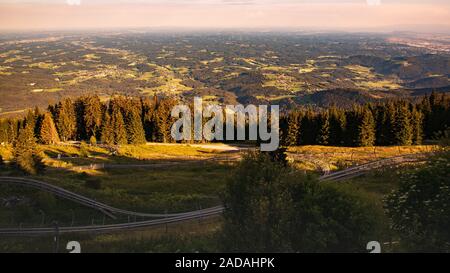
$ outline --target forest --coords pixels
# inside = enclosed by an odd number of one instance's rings
[[[327,109],[318,110],[311,107],[298,108],[282,115],[280,122],[282,146],[312,145],[358,147],[408,145],[420,145],[426,140],[432,140],[440,137],[450,126],[450,95],[433,93],[416,102],[405,99],[386,100],[382,102],[357,105],[349,109],[333,106]],[[102,102],[98,96],[84,96],[75,100],[66,99],[54,105],[50,105],[46,111],[37,108],[31,111],[22,119],[4,119],[0,121],[0,143],[15,144],[22,133],[29,129],[31,135],[38,143],[47,144],[70,141],[83,141],[108,145],[141,144],[148,142],[170,143],[174,141],[171,136],[171,128],[175,119],[171,116],[171,110],[179,101],[171,98],[140,98],[117,96],[106,102]]]

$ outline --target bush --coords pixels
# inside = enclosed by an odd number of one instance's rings
[[[409,251],[418,252],[450,252],[450,167],[450,154],[448,150],[439,153],[428,162],[427,166],[403,174],[399,189],[390,194],[386,199],[386,211],[392,220],[394,229],[399,232],[403,244]]]
[[[316,178],[299,174],[291,169],[271,160],[270,156],[254,153],[246,156],[228,182],[224,198],[225,207],[223,237],[224,251],[239,252],[365,252],[365,245],[372,240],[377,228],[378,213],[375,208],[359,196],[331,185],[319,183]]]
[[[80,157],[81,157],[85,158],[90,156],[90,154],[87,146],[85,142],[81,142],[80,147]]]
[[[97,145],[97,140],[95,136],[91,136],[90,141],[90,145],[95,146]]]

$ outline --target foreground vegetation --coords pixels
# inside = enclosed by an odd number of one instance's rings
[[[176,147],[160,145],[132,146],[123,146],[117,155],[112,155],[108,149],[86,144],[88,156],[84,158],[81,145],[51,145],[40,147],[46,156],[47,167],[44,172],[34,177],[82,194],[117,207],[146,212],[185,211],[208,207],[224,202],[228,209],[224,219],[216,218],[169,226],[166,233],[166,227],[151,228],[146,230],[93,236],[87,235],[71,235],[61,237],[61,242],[76,240],[81,241],[85,252],[214,252],[218,251],[279,252],[365,252],[365,244],[374,239],[383,243],[383,252],[437,251],[446,252],[447,221],[442,212],[448,202],[444,191],[448,182],[448,156],[438,156],[425,165],[406,165],[399,169],[394,167],[370,172],[363,176],[336,183],[317,182],[317,170],[305,168],[309,157],[330,162],[346,161],[350,164],[359,164],[375,158],[373,148],[345,148],[318,146],[296,147],[290,148],[288,159],[294,154],[300,156],[295,163],[285,167],[267,157],[251,154],[236,166],[212,162],[201,163],[196,160],[223,155],[221,151],[186,145],[179,146],[183,151],[182,162],[190,162],[184,156],[193,156],[192,164],[168,166],[161,168],[142,168],[75,171],[56,163],[67,162],[72,167],[101,161],[124,164],[167,162],[177,163],[178,153]],[[10,206],[0,208],[0,219],[3,227],[34,226],[50,226],[55,219],[62,225],[77,225],[106,224],[115,222],[100,213],[71,203],[41,192],[10,186],[2,186],[0,191],[2,200],[10,199]],[[28,240],[17,238],[1,239],[0,252],[53,252],[50,236]],[[438,151],[434,146],[376,148],[377,157],[381,158],[405,154]],[[410,193],[411,198],[405,203],[397,203],[407,191],[414,191],[419,187],[428,193],[418,199]],[[21,175],[17,170],[8,165],[1,167],[1,175]],[[414,221],[414,229],[409,229],[411,224],[405,209],[417,216]],[[77,157],[56,159],[58,153]],[[7,158],[10,149],[4,146],[1,151]],[[122,218],[117,219],[122,222],[141,220]],[[165,149],[165,155],[155,155]],[[422,181],[430,181],[430,187]],[[439,216],[439,222],[432,220]],[[410,186],[416,181],[417,186]],[[10,197],[17,197],[16,202]]]

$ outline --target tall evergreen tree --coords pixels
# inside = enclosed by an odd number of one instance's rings
[[[319,129],[316,142],[320,145],[329,145],[330,135],[330,121],[328,112],[323,112],[318,118],[318,123]]]
[[[411,124],[411,113],[407,103],[403,102],[398,102],[396,109],[396,115],[394,127],[394,137],[396,145],[411,145],[412,143],[413,132]]]
[[[21,126],[20,121],[15,119],[9,119],[8,122],[7,133],[8,139],[7,137],[7,142],[11,144],[14,144],[18,136],[18,133]]]
[[[418,107],[414,107],[414,108],[411,115],[412,137],[412,143],[415,145],[421,145],[423,140],[423,121],[424,117],[421,111],[416,108]]]
[[[176,101],[171,99],[165,99],[160,101],[159,100],[154,117],[155,130],[154,130],[152,139],[157,142],[168,143],[173,142],[171,135],[171,128],[173,121],[171,114],[172,108],[176,105]]]
[[[113,107],[112,112],[112,123],[114,130],[114,143],[117,145],[122,145],[127,144],[127,133],[125,125],[122,114],[119,108],[117,107]]]
[[[75,106],[71,99],[65,99],[64,101],[60,102],[57,106],[55,110],[55,124],[57,128],[62,141],[74,140],[76,135],[77,127],[77,122],[75,110]]]
[[[8,126],[9,128],[8,120],[4,119],[1,119],[0,122],[0,144],[9,142],[8,141]]]
[[[154,98],[154,100],[150,100],[149,98],[146,98],[141,100],[142,108],[142,120],[145,132],[147,142],[148,141],[153,141],[152,136],[155,129],[155,114],[157,102]]]
[[[316,144],[316,142],[318,131],[317,121],[316,116],[312,110],[313,109],[308,109],[303,116],[300,123],[301,140],[300,143],[302,145],[312,145]]]
[[[369,147],[374,145],[375,143],[375,123],[373,115],[371,111],[366,107],[360,112],[359,117],[358,133],[357,142],[357,146],[362,147]]]
[[[299,145],[299,140],[301,132],[300,127],[300,125],[302,117],[300,112],[294,112],[285,117],[284,120],[284,125],[282,125],[283,129],[284,136],[283,137],[283,144],[287,146],[294,146]]]
[[[40,127],[39,138],[40,142],[44,144],[54,144],[59,142],[60,141],[58,133],[51,114],[48,112],[46,112],[43,117],[42,122]]]
[[[34,136],[34,129],[31,122],[24,126],[26,127],[21,128],[18,135],[17,140],[14,145],[14,162],[20,169],[29,174],[36,174],[41,171],[44,167],[43,163],[36,145],[36,139]]]
[[[92,96],[84,98],[84,111],[83,116],[86,136],[85,140],[89,140],[91,136],[97,137],[100,131],[101,127],[102,118],[103,112],[102,105],[98,96]]]
[[[110,145],[114,145],[115,140],[114,131],[114,126],[112,122],[112,119],[109,113],[109,111],[105,111],[101,133],[101,141],[103,144]]]
[[[345,112],[342,110],[335,107],[333,107],[329,110],[330,120],[330,139],[329,141],[331,145],[340,146],[344,144],[346,142],[344,141],[345,135],[346,119]]]
[[[142,144],[146,143],[145,132],[143,128],[142,121],[140,115],[136,112],[138,111],[130,111],[128,114],[126,125],[128,142],[130,144]]]

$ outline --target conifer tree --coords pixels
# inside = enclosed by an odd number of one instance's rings
[[[369,147],[374,145],[375,143],[375,123],[372,112],[366,107],[360,112],[359,117],[358,135],[357,140],[357,146],[362,147]]]
[[[155,128],[152,139],[157,142],[168,143],[173,142],[171,135],[171,127],[173,122],[173,118],[171,118],[171,111],[176,102],[171,99],[166,99],[159,101],[156,110],[154,118],[155,124]]]
[[[345,130],[346,124],[346,120],[345,113],[340,109],[335,108],[337,107],[332,107],[329,112],[330,118],[330,139],[329,141],[331,145],[340,146],[344,145]]]
[[[17,166],[26,173],[34,175],[43,170],[44,166],[42,162],[42,158],[40,156],[36,146],[36,140],[34,136],[34,129],[31,122],[24,126],[26,127],[21,128],[18,135],[17,140],[14,145],[14,161]]]
[[[316,117],[314,113],[311,109],[308,109],[303,117],[300,123],[301,139],[300,144],[303,145],[313,145],[316,143],[317,135],[317,122]]]
[[[136,112],[138,111],[130,111],[128,114],[126,125],[128,142],[130,144],[142,144],[146,143],[145,132],[142,125],[142,121],[140,115]]]
[[[18,136],[18,134],[20,127],[20,123],[19,121],[14,119],[10,119],[9,121],[8,119],[7,133],[8,139],[7,137],[7,142],[11,144],[14,144]]]
[[[403,102],[399,102],[396,108],[396,115],[394,127],[394,137],[396,145],[412,145],[412,138],[413,132],[411,124],[411,113],[408,107],[408,104]]]
[[[153,141],[152,136],[155,129],[155,121],[154,123],[155,116],[155,112],[156,104],[155,100],[151,100],[148,98],[146,98],[141,100],[142,108],[142,119],[146,137],[147,142],[148,141]]]
[[[114,130],[114,143],[117,145],[123,145],[127,144],[127,133],[125,125],[122,114],[119,108],[117,107],[113,107],[112,118],[112,123]]]
[[[62,141],[74,140],[76,135],[77,127],[77,122],[74,104],[71,99],[65,99],[64,101],[60,102],[57,106],[55,110],[55,124],[57,128]]]
[[[416,108],[418,107],[414,107],[414,108],[411,115],[411,123],[413,132],[412,133],[412,143],[415,145],[421,145],[423,140],[423,121],[424,117],[421,111]]]
[[[8,120],[0,120],[0,144],[3,143],[7,143],[8,141],[8,129],[9,123],[8,125]]]
[[[299,139],[301,131],[300,130],[301,114],[298,112],[294,112],[285,117],[284,122],[283,128],[284,134],[284,139],[283,141],[285,146],[294,146],[299,145]]]
[[[40,142],[43,144],[48,144],[46,145],[58,143],[60,141],[56,127],[53,120],[52,115],[48,112],[46,112],[43,116],[42,122],[40,127],[39,138]]]
[[[84,139],[89,140],[91,136],[98,136],[99,132],[101,128],[102,116],[103,112],[102,105],[98,96],[92,96],[84,98],[84,112],[83,114],[86,138]]]
[[[329,145],[330,133],[330,125],[329,116],[328,112],[323,112],[318,118],[319,129],[317,137],[317,144],[322,145]]]
[[[103,144],[110,145],[114,145],[115,140],[114,133],[114,127],[112,121],[112,119],[109,113],[109,111],[105,111],[101,133],[101,141]]]

